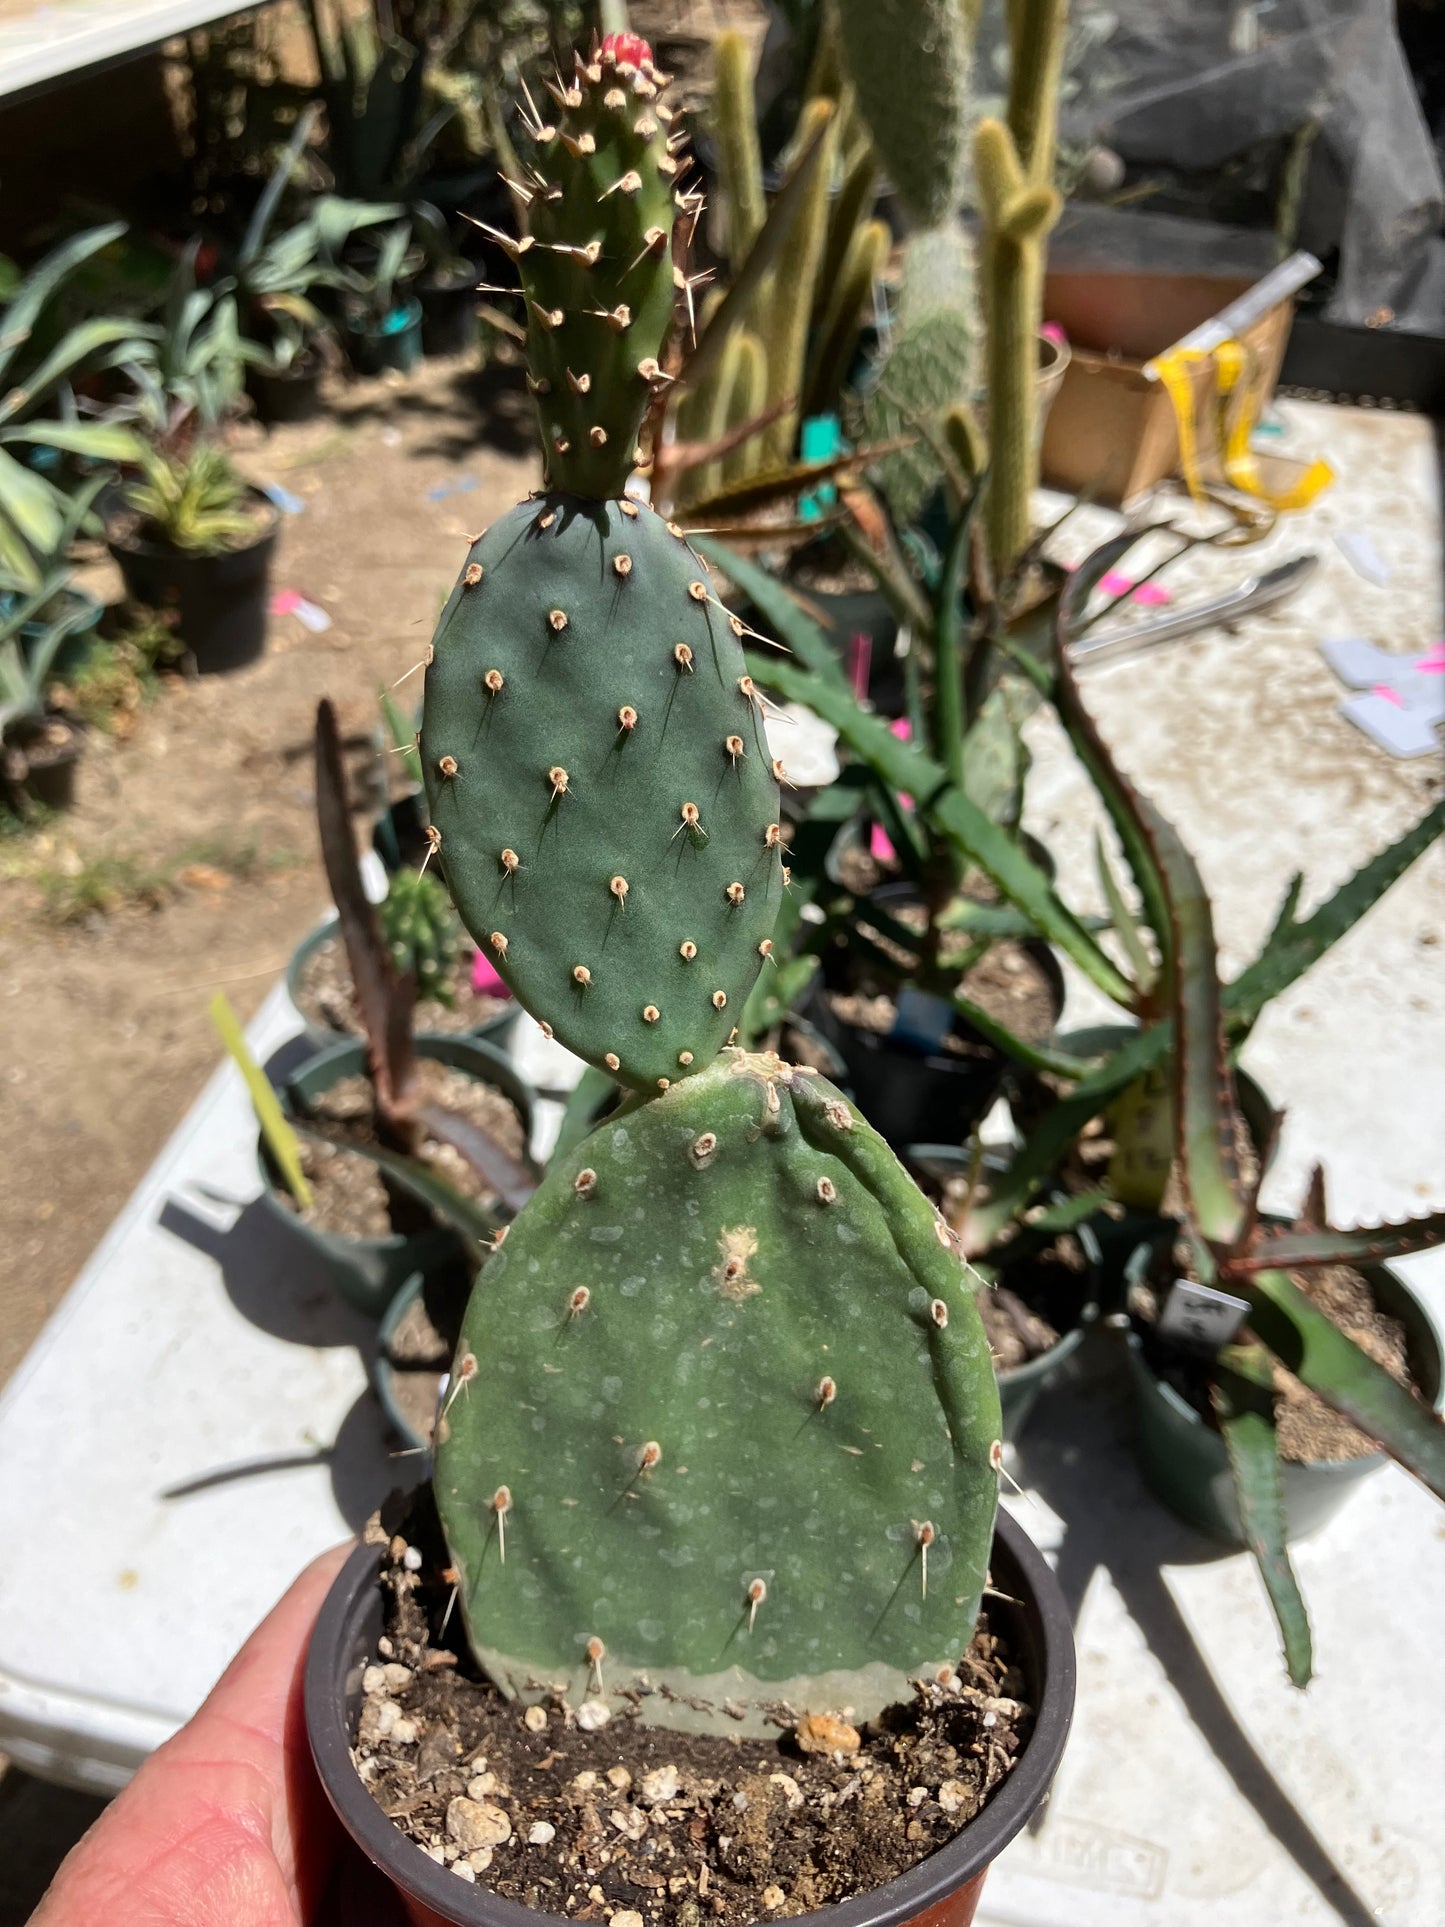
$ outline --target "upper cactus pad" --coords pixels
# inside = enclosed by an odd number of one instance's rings
[[[570,1048],[634,1088],[653,1091],[707,1065],[729,1037],[767,953],[782,885],[778,792],[760,712],[732,620],[709,588],[707,568],[674,528],[645,506],[548,495],[518,506],[475,544],[438,627],[426,688],[421,754],[440,859],[462,919],[521,1001]]]
[[[729,1051],[704,1073],[609,1120],[551,1170],[483,1271],[467,1312],[448,1410],[440,1426],[435,1487],[474,1650],[507,1691],[563,1680],[575,1695],[649,1679],[642,1717],[671,1724],[756,1731],[779,1699],[815,1712],[847,1704],[862,1719],[905,1694],[910,1673],[957,1658],[972,1633],[991,1543],[1001,1420],[991,1360],[973,1294],[949,1234],[882,1140],[824,1079],[765,1057]]]
[[[520,241],[501,240],[516,261],[526,302],[528,381],[537,405],[548,487],[604,499],[620,494],[636,459],[638,431],[660,374],[658,360],[674,307],[674,272],[670,245],[681,136],[670,131],[673,117],[661,97],[667,81],[655,70],[646,43],[631,35],[609,37],[591,63],[578,56],[571,84],[552,88],[556,119],[523,116],[534,152],[524,181],[512,184],[525,203],[529,233]]]

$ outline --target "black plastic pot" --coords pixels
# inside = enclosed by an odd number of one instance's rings
[[[421,341],[425,356],[457,356],[471,351],[476,346],[476,287],[480,275],[468,264],[448,275],[429,276],[415,283],[415,292],[421,308]]]
[[[261,657],[266,643],[271,569],[279,522],[278,510],[257,490],[251,499],[267,513],[264,532],[248,547],[213,555],[193,554],[147,540],[118,520],[108,529],[107,545],[119,568],[128,597],[135,603],[176,614],[176,635],[191,653],[200,674],[237,669]]]
[[[424,859],[429,848],[426,832],[429,817],[424,793],[413,791],[401,797],[378,818],[373,832],[372,847],[389,874],[404,868],[416,869]]]
[[[1008,1057],[958,1019],[952,1031],[967,1047],[962,1051],[926,1052],[840,1019],[829,1002],[827,991],[848,989],[846,949],[828,953],[798,1011],[841,1060],[851,1094],[867,1119],[897,1150],[915,1143],[959,1143],[987,1112],[1002,1090],[1009,1068]],[[1058,961],[1045,943],[1029,941],[1022,944],[1052,985],[1056,1019],[1063,1006],[1064,988]],[[911,884],[887,884],[874,893],[880,907],[895,909],[918,898]]]
[[[1044,1391],[1081,1347],[1088,1329],[1098,1315],[1095,1246],[1090,1237],[1079,1237],[1090,1263],[1090,1270],[1081,1280],[1081,1292],[1072,1324],[1062,1331],[1057,1343],[1046,1352],[1014,1368],[996,1372],[1002,1413],[1002,1434],[1005,1442],[1016,1442]],[[915,1175],[931,1172],[940,1180],[966,1169],[969,1159],[960,1145],[921,1144],[910,1147],[906,1161]],[[1005,1266],[997,1281],[1001,1286],[1009,1284],[1009,1272]]]
[[[247,372],[246,386],[261,421],[269,425],[300,423],[314,418],[320,407],[321,365],[318,356],[309,356],[290,369],[275,371],[252,365]]]
[[[323,1258],[338,1296],[368,1317],[380,1319],[412,1272],[428,1275],[457,1262],[463,1252],[456,1232],[436,1222],[417,1231],[368,1238],[329,1232],[309,1226],[280,1196],[280,1180],[262,1139],[258,1149],[266,1205],[293,1233]],[[414,1039],[417,1055],[441,1061],[499,1089],[517,1107],[529,1141],[532,1123],[532,1091],[500,1051],[477,1037],[423,1034]],[[282,1092],[283,1104],[295,1116],[343,1078],[364,1072],[367,1048],[361,1040],[338,1043],[303,1063],[289,1078]]]
[[[374,376],[390,369],[407,375],[417,367],[422,355],[422,307],[416,299],[407,297],[396,305],[380,327],[347,319],[348,355],[357,374]]]
[[[989,1609],[1006,1616],[1008,1638],[1017,1652],[1037,1714],[1032,1733],[1012,1772],[980,1814],[946,1845],[880,1888],[797,1918],[811,1927],[970,1927],[989,1866],[1039,1809],[1048,1793],[1067,1739],[1075,1695],[1075,1657],[1068,1608],[1050,1569],[1018,1523],[999,1512],[990,1573],[997,1594]],[[313,1758],[329,1799],[351,1840],[393,1888],[412,1927],[563,1927],[563,1917],[523,1907],[463,1881],[423,1853],[384,1815],[356,1774],[350,1750],[361,1694],[361,1674],[383,1629],[383,1598],[378,1582],[381,1550],[363,1544],[351,1554],[322,1606],[308,1651],[304,1683],[306,1717]]]
[[[794,578],[806,555],[806,549],[793,555],[787,573],[788,587],[807,612],[822,626],[850,682],[854,682],[858,654],[866,643],[867,687],[858,691],[878,713],[891,718],[902,714],[905,706],[905,684],[902,664],[895,653],[898,631],[897,619],[880,589],[824,590]]]
[[[66,811],[74,805],[76,773],[86,745],[83,726],[66,717],[51,714],[45,718],[44,731],[65,731],[65,741],[47,741],[41,732],[6,745],[5,787],[15,794],[22,810],[27,803],[54,812]],[[18,773],[11,777],[11,763]]]

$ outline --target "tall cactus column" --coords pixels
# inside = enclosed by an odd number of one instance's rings
[[[1009,0],[1010,76],[1007,123],[985,118],[975,132],[974,160],[978,199],[984,222],[990,472],[987,506],[991,558],[996,575],[1002,580],[1026,549],[1031,535],[1031,495],[1038,478],[1037,359],[1046,241],[1060,211],[1060,199],[1052,184],[1058,102],[1068,0]]]

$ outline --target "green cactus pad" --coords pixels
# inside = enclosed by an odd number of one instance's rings
[[[679,533],[646,506],[549,495],[519,505],[475,544],[438,627],[426,687],[421,750],[438,853],[461,918],[521,1002],[567,1046],[633,1088],[650,1091],[705,1067],[728,1039],[761,967],[783,885],[777,789],[761,715],[732,620],[709,588],[707,569]]]
[[[882,1140],[823,1078],[765,1057],[729,1051],[702,1075],[614,1116],[553,1168],[481,1275],[469,1306],[438,1446],[435,1487],[471,1642],[481,1663],[509,1694],[564,1681],[574,1702],[598,1687],[588,1643],[601,1641],[602,1686],[610,1693],[647,1676],[644,1719],[706,1730],[759,1731],[780,1701],[799,1712],[849,1706],[860,1719],[907,1694],[908,1677],[956,1658],[970,1639],[985,1577],[996,1499],[1000,1410],[990,1356],[970,1284],[948,1233]]]
[[[659,378],[658,359],[672,315],[675,289],[671,246],[675,184],[684,165],[670,149],[681,139],[670,131],[673,117],[661,99],[665,84],[638,41],[629,60],[609,43],[591,64],[578,57],[572,83],[551,90],[557,108],[552,119],[523,115],[532,153],[523,183],[529,234],[511,245],[526,300],[528,382],[537,403],[547,486],[603,499],[620,494],[636,459],[638,430]]]

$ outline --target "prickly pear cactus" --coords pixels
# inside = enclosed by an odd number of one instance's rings
[[[547,495],[520,505],[479,540],[439,624],[426,685],[421,751],[439,858],[461,917],[520,1001],[570,1048],[632,1087],[651,1092],[704,1067],[728,1039],[767,954],[783,880],[778,794],[757,693],[747,675],[736,625],[710,589],[707,568],[677,531],[644,505]]]
[[[457,920],[444,886],[434,876],[402,870],[391,877],[387,895],[378,908],[383,937],[395,968],[413,977],[418,998],[430,998],[449,1006],[453,1005],[453,976],[460,948]]]
[[[575,1698],[650,1681],[643,1718],[701,1729],[756,1732],[776,1701],[815,1711],[847,1704],[862,1718],[906,1694],[909,1675],[955,1658],[969,1640],[980,1601],[995,1512],[1000,1407],[981,1320],[950,1236],[879,1137],[824,1079],[765,1057],[729,1051],[702,1075],[618,1114],[551,1170],[484,1271],[468,1312],[438,1444],[435,1487],[474,1651],[508,1693],[565,1680]]]
[[[577,56],[570,85],[550,87],[556,117],[523,116],[533,153],[524,181],[512,184],[526,204],[529,232],[519,240],[496,236],[517,264],[527,309],[528,384],[536,400],[548,487],[603,498],[620,494],[636,459],[638,430],[660,375],[658,357],[672,314],[675,286],[670,245],[681,133],[672,133],[673,115],[662,98],[667,81],[655,68],[645,42],[632,35],[609,36],[591,62]]]

